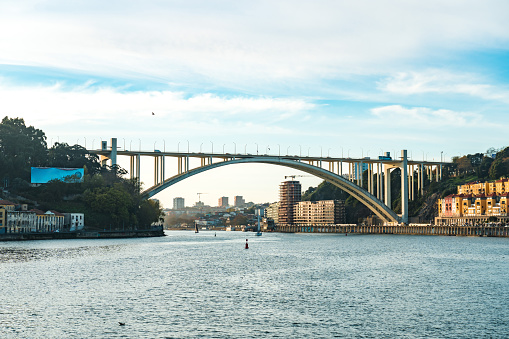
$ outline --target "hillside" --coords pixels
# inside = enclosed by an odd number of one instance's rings
[[[438,199],[457,192],[457,186],[470,182],[495,180],[509,176],[509,147],[498,151],[491,149],[485,153],[469,154],[461,157],[453,158],[453,164],[443,167],[443,180],[439,182],[434,181],[430,182],[425,173],[423,195],[417,194],[416,199],[409,202],[409,217],[418,217],[421,222],[428,222],[438,215],[437,204]],[[302,200],[312,201],[337,199],[345,201],[346,214],[348,223],[356,223],[373,214],[369,209],[345,192],[330,183],[324,181],[317,187],[311,187],[304,193]],[[401,210],[400,187],[400,172],[397,168],[391,173],[392,209],[398,214]],[[367,188],[367,172],[364,172],[364,188]],[[417,176],[414,176],[414,184],[417,188]],[[497,154],[494,158],[491,154]]]

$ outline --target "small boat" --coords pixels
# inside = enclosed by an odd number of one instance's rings
[[[199,233],[198,226],[198,225],[195,221],[195,233]]]

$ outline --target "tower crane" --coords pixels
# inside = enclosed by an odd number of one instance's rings
[[[291,178],[293,179],[291,180],[294,180],[296,176],[297,177],[313,177],[310,175],[289,175],[284,177],[286,178],[284,179]]]
[[[197,193],[197,194],[199,198],[199,202],[201,202],[201,195],[204,194],[209,194],[207,193]]]

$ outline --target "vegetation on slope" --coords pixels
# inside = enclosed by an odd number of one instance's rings
[[[5,117],[0,124],[0,186],[9,192],[9,199],[19,203],[28,203],[32,209],[36,207],[45,210],[53,209],[63,213],[68,212],[85,213],[86,217],[85,221],[88,228],[103,229],[142,229],[159,220],[161,209],[158,202],[153,200],[145,200],[140,197],[141,187],[137,180],[124,179],[126,171],[117,166],[101,166],[97,155],[88,153],[86,149],[78,145],[71,146],[65,143],[56,143],[48,150],[44,132],[31,126],[27,127],[23,119],[18,118],[12,119]],[[85,175],[82,183],[66,183],[57,180],[35,187],[30,184],[30,175],[31,167],[85,168]],[[2,189],[1,194],[7,196]]]

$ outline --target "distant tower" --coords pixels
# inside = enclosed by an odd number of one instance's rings
[[[278,212],[278,220],[280,224],[294,224],[294,206],[297,202],[301,201],[301,185],[299,181],[285,181],[280,184],[280,198]]]
[[[229,206],[228,201],[228,197],[222,197],[218,199],[218,206],[221,207],[227,208]]]
[[[235,196],[234,199],[234,206],[237,207],[243,207],[245,204],[245,199],[244,201],[243,196]]]
[[[184,209],[185,207],[185,203],[184,198],[180,197],[177,197],[173,199],[173,209]]]

